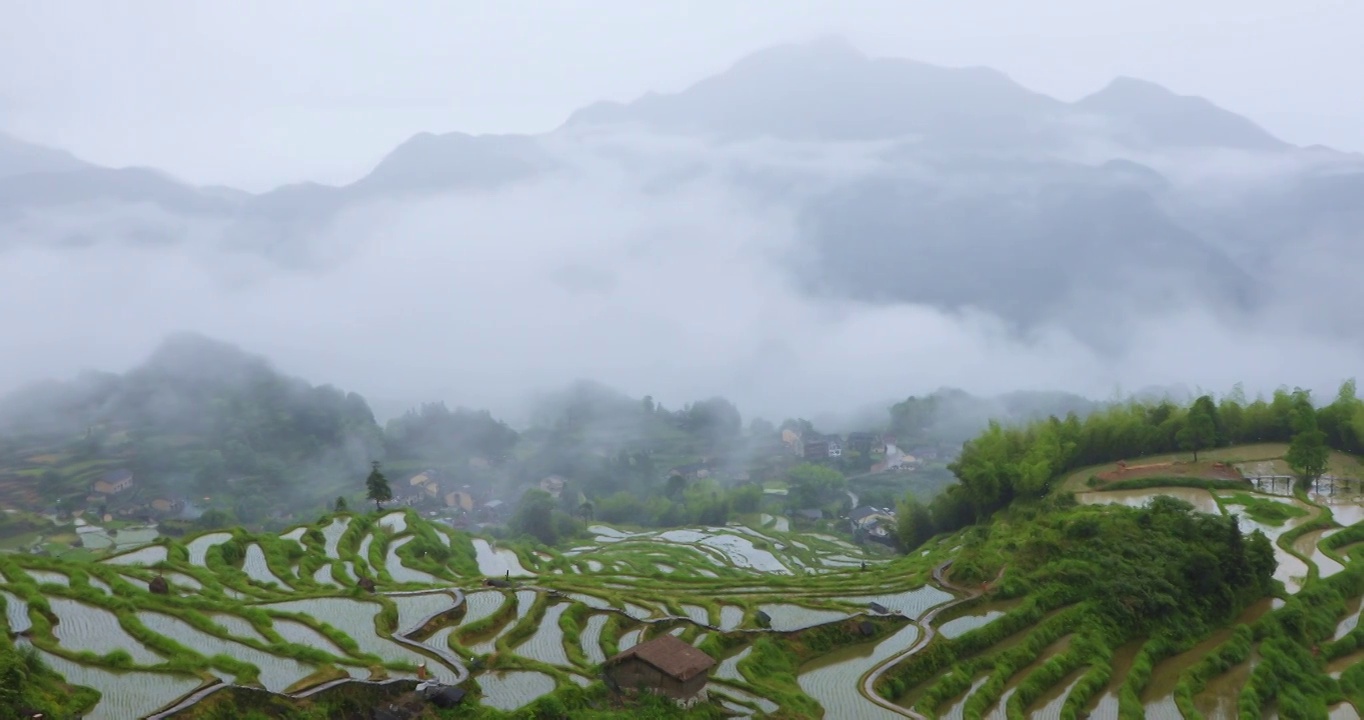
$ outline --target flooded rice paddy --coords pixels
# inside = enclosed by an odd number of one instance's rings
[[[127,720],[148,715],[194,691],[203,681],[191,676],[175,674],[131,671],[118,672],[73,662],[59,656],[39,650],[40,654],[47,665],[64,676],[69,683],[92,688],[100,692],[102,696],[95,708],[85,716],[86,720]]]
[[[334,519],[322,529],[324,540],[324,553],[326,557],[334,560],[339,558],[339,541],[349,526],[350,518],[339,517]]]
[[[408,632],[416,629],[419,623],[435,613],[447,611],[456,607],[456,597],[448,592],[434,592],[414,595],[397,595],[388,597],[396,606],[398,611],[398,624],[399,632]]]
[[[103,561],[109,564],[124,565],[139,565],[150,566],[166,560],[167,556],[167,549],[163,546],[156,545],[145,547],[129,552],[111,557]]]
[[[861,694],[859,686],[863,675],[892,657],[903,652],[917,641],[920,631],[916,625],[907,624],[892,635],[876,643],[857,645],[839,650],[816,659],[800,669],[797,680],[802,690],[820,703],[827,718],[866,718],[870,720],[897,718],[901,716],[870,701]]]
[[[26,601],[6,592],[0,592],[0,597],[4,598],[6,609],[6,622],[10,633],[22,633],[27,631],[32,625]]]
[[[224,532],[214,532],[202,535],[190,541],[186,546],[191,564],[203,567],[206,563],[205,556],[209,548],[222,543],[231,538],[231,534]]]
[[[204,569],[207,550],[231,535],[211,532],[183,544],[190,563],[157,544],[128,554],[147,565],[167,561],[164,577],[190,597],[167,596],[157,603],[205,601],[204,613],[236,641],[200,629],[159,606],[134,612],[147,630],[189,647],[207,670],[205,657],[219,652],[255,666],[266,689],[281,691],[314,672],[321,660],[304,652],[323,652],[352,677],[365,678],[377,658],[393,677],[413,677],[411,667],[421,663],[442,682],[460,681],[464,670],[447,657],[459,630],[503,612],[510,616],[459,642],[476,654],[488,654],[535,606],[544,618],[504,652],[564,669],[557,682],[582,684],[594,681],[608,645],[624,651],[644,639],[672,634],[698,645],[726,647],[708,686],[716,699],[739,715],[780,710],[772,698],[763,697],[764,677],[751,685],[738,670],[764,632],[754,618],[761,611],[770,617],[771,632],[795,632],[873,612],[871,602],[916,621],[955,596],[931,585],[911,585],[907,577],[926,577],[928,558],[919,554],[893,563],[919,563],[910,573],[885,572],[886,560],[830,535],[790,534],[783,518],[766,517],[754,526],[702,527],[643,532],[591,525],[598,540],[559,555],[471,539],[479,575],[448,582],[404,565],[398,552],[414,539],[409,527],[425,521],[392,511],[380,519],[387,530],[378,595],[351,595],[355,569],[339,559],[341,540],[352,522],[346,515],[317,524],[325,542],[305,545],[306,560],[271,569],[260,544],[248,541],[241,571],[260,584],[244,596]],[[876,623],[898,623],[879,641],[861,644],[851,637],[798,668],[793,682],[825,708],[825,717],[900,717],[862,695],[861,678],[903,654],[923,632],[914,623],[879,617]],[[116,649],[127,651],[141,669],[168,660],[135,641],[118,623],[113,596],[102,592],[106,609],[59,596],[68,590],[48,587],[48,601],[62,621],[52,631],[61,648],[103,656]],[[134,705],[153,711],[196,687],[198,679],[135,670],[122,675],[95,659],[83,676],[112,690],[94,716],[121,717]],[[488,706],[518,709],[556,688],[555,676],[520,669],[478,675]],[[1143,700],[1156,718],[1173,706],[1169,683],[1207,649],[1158,663]],[[998,620],[1013,604],[984,603],[933,622],[948,640]],[[1342,570],[1318,546],[1329,530],[1297,538],[1293,548],[1311,560],[1283,571],[1303,583],[1310,566],[1326,577]],[[1194,699],[1212,717],[1243,682],[1253,660],[1213,679]],[[385,621],[408,633],[435,615],[441,624],[415,648],[401,643],[375,626],[384,601],[398,610]],[[1024,709],[1030,717],[1055,717],[1078,676],[1070,672]],[[1112,493],[1090,493],[1086,501],[1143,504],[1157,494],[1175,494],[1218,512],[1214,495],[1158,490],[1114,498]],[[24,594],[34,592],[31,585],[3,586],[7,622],[14,631],[31,626]],[[933,710],[941,717],[962,717],[966,703],[990,675],[970,668],[971,678],[951,677],[966,690]],[[986,712],[998,715],[1029,669],[1013,675]],[[1092,717],[1116,710],[1115,684],[1098,693]],[[1338,637],[1357,626],[1360,604],[1357,599],[1339,621]],[[567,639],[559,624],[571,607],[578,618],[579,638]],[[1124,646],[1114,659],[1116,677],[1125,677],[1133,650]],[[143,586],[159,571],[127,569],[128,581]],[[482,588],[483,577],[514,579],[508,591]],[[353,536],[367,564],[374,534]],[[67,574],[41,575],[60,565],[42,564],[34,579],[70,581]],[[327,632],[347,635],[358,648],[352,657]],[[278,645],[272,645],[246,617],[255,618]],[[1298,525],[1265,529],[1274,539]],[[414,585],[429,587],[431,592],[395,594]],[[221,601],[225,593],[244,599],[235,605]],[[446,662],[424,652],[425,647],[445,654]],[[200,567],[198,579],[185,574],[190,565]],[[284,534],[301,538],[307,527]],[[243,589],[236,574],[223,576]],[[237,679],[213,669],[227,683]],[[717,638],[711,622],[728,636]],[[310,624],[326,623],[326,634]]]
[[[508,671],[504,672],[491,672],[480,675],[477,680],[484,693],[484,702],[492,707],[506,711],[512,711],[528,705],[540,697],[553,691],[555,687],[554,679],[542,673],[527,671]]]
[[[534,575],[524,568],[515,552],[507,548],[492,548],[488,541],[481,538],[475,538],[472,542],[475,549],[476,559],[480,573],[490,578],[517,577],[524,577]]]
[[[412,536],[407,536],[391,543],[387,551],[386,560],[386,569],[394,582],[403,583],[437,584],[442,581],[428,573],[408,568],[403,564],[401,559],[397,554],[398,549],[415,538]]]
[[[552,665],[566,666],[570,665],[563,643],[563,633],[559,626],[559,617],[570,607],[570,603],[558,603],[547,608],[543,618],[534,634],[522,644],[513,649],[515,654]]]
[[[958,637],[968,632],[984,626],[989,623],[1001,617],[1010,609],[1016,606],[1017,602],[1008,602],[1004,603],[994,603],[980,606],[967,613],[942,623],[938,629],[940,634],[949,639]]]
[[[151,631],[171,639],[207,657],[222,654],[256,666],[260,671],[258,680],[268,691],[279,692],[315,671],[315,667],[290,659],[278,656],[238,643],[222,639],[199,630],[182,620],[160,613],[144,611],[137,614],[139,620]]]
[[[53,635],[62,646],[73,651],[90,651],[100,656],[119,651],[126,651],[136,665],[149,666],[159,664],[164,659],[138,642],[123,629],[114,613],[69,599],[53,597],[48,599],[49,606],[59,620],[52,628]]]
[[[282,586],[287,585],[273,573],[269,567],[263,551],[258,544],[253,543],[247,547],[242,570],[252,579],[262,583],[271,583]]]

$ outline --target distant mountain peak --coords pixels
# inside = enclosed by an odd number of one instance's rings
[[[571,126],[633,124],[669,132],[727,137],[767,137],[816,141],[872,140],[919,136],[955,142],[983,138],[988,142],[1018,135],[1039,116],[1064,109],[1064,104],[1018,85],[1001,72],[985,68],[948,68],[905,59],[868,57],[840,36],[824,36],[811,41],[773,46],[742,57],[726,71],[704,79],[676,94],[647,94],[630,103],[601,102],[577,111],[565,124]]]
[[[1119,76],[1110,81],[1104,88],[1076,102],[1073,106],[1080,111],[1108,117],[1122,123],[1129,138],[1160,146],[1185,146],[1226,147],[1250,150],[1280,150],[1292,147],[1261,128],[1249,119],[1227,110],[1200,96],[1182,95],[1154,82],[1126,76]]]
[[[37,172],[62,172],[85,169],[91,166],[67,151],[43,146],[25,141],[0,131],[0,177],[13,176]]]

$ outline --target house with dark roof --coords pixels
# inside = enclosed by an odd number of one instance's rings
[[[843,445],[844,450],[860,454],[864,458],[868,457],[872,454],[873,446],[877,444],[877,438],[873,433],[865,432],[852,432],[847,435]]]
[[[96,493],[104,495],[112,495],[130,489],[133,484],[133,473],[126,469],[119,469],[104,473],[93,485],[92,489]]]
[[[679,466],[674,468],[669,471],[669,476],[679,476],[688,479],[700,479],[708,477],[713,464],[711,460],[703,460],[704,461]]]
[[[664,635],[634,646],[607,660],[603,665],[606,684],[619,692],[634,691],[649,691],[666,696],[688,705],[703,697],[710,671],[717,663],[709,655],[672,635]]]

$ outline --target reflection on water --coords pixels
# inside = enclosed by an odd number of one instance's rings
[[[1072,637],[1068,635],[1054,642],[1043,650],[1032,662],[1012,674],[1001,695],[985,716],[989,720],[1007,720],[1007,709],[1009,701],[1021,682],[1045,663],[1057,655],[1064,652],[1069,648]]]
[[[865,698],[860,692],[859,684],[863,675],[888,659],[910,648],[919,636],[919,627],[907,623],[900,630],[879,642],[856,645],[819,657],[802,667],[797,679],[802,690],[819,702],[824,709],[826,718],[900,718],[899,714],[887,710]]]
[[[1267,612],[1271,605],[1269,599],[1263,599],[1250,606],[1232,625],[1217,630],[1188,650],[1156,663],[1141,699],[1146,708],[1147,718],[1178,718],[1182,717],[1175,704],[1173,693],[1181,674],[1227,641],[1237,626],[1252,623]]]
[[[1110,663],[1112,671],[1109,683],[1102,694],[1090,701],[1090,717],[1096,718],[1118,718],[1119,694],[1122,685],[1142,645],[1142,641],[1135,641],[1122,646],[1116,650]]]
[[[1195,696],[1194,701],[1198,710],[1209,718],[1237,718],[1240,692],[1249,678],[1251,673],[1260,660],[1259,652],[1252,652],[1250,659],[1232,667],[1226,672],[1209,680],[1202,691]]]
[[[553,691],[555,686],[554,679],[544,673],[525,671],[508,671],[504,672],[491,672],[479,676],[477,681],[484,694],[483,700],[484,704],[505,711],[516,710]]]
[[[1211,494],[1206,490],[1195,488],[1166,487],[1151,489],[1100,491],[1081,492],[1076,494],[1077,501],[1083,504],[1120,504],[1130,507],[1145,507],[1157,496],[1173,497],[1190,503],[1198,511],[1211,514],[1221,514],[1221,511]]]
[[[1049,689],[1035,701],[1034,705],[1037,709],[1030,713],[1028,717],[1046,720],[1059,719],[1066,699],[1071,691],[1089,669],[1086,665],[1076,670]]]
[[[1316,565],[1320,577],[1325,578],[1342,571],[1345,567],[1324,553],[1319,546],[1321,540],[1339,531],[1339,527],[1308,532],[1295,540],[1293,544],[1293,549]]]
[[[39,650],[40,655],[49,667],[64,676],[68,683],[92,688],[101,692],[101,699],[93,710],[83,717],[87,720],[126,720],[151,714],[189,693],[199,686],[202,681],[192,676],[145,672],[126,672],[118,673],[69,661],[61,657]]]

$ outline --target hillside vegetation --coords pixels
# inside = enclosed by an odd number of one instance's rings
[[[985,519],[1016,500],[1038,499],[1061,487],[1075,489],[1066,476],[1082,468],[1092,477],[1098,468],[1125,459],[1149,458],[1141,462],[1162,462],[1151,457],[1184,452],[1197,459],[1197,452],[1250,444],[1289,443],[1281,458],[1290,471],[1310,481],[1331,469],[1331,449],[1353,454],[1364,453],[1364,402],[1358,398],[1353,380],[1344,384],[1331,404],[1317,408],[1306,390],[1279,390],[1270,398],[1247,403],[1238,391],[1218,402],[1204,395],[1187,408],[1171,402],[1118,404],[1080,418],[1074,414],[1010,427],[992,421],[984,432],[964,445],[960,457],[949,467],[960,482],[925,506],[911,498],[902,510],[901,540],[911,546],[939,532],[954,530]],[[1338,457],[1334,465],[1343,472],[1357,471],[1358,465]],[[1159,484],[1159,478],[1147,478],[1147,484]],[[1228,451],[1233,458],[1243,451]]]

